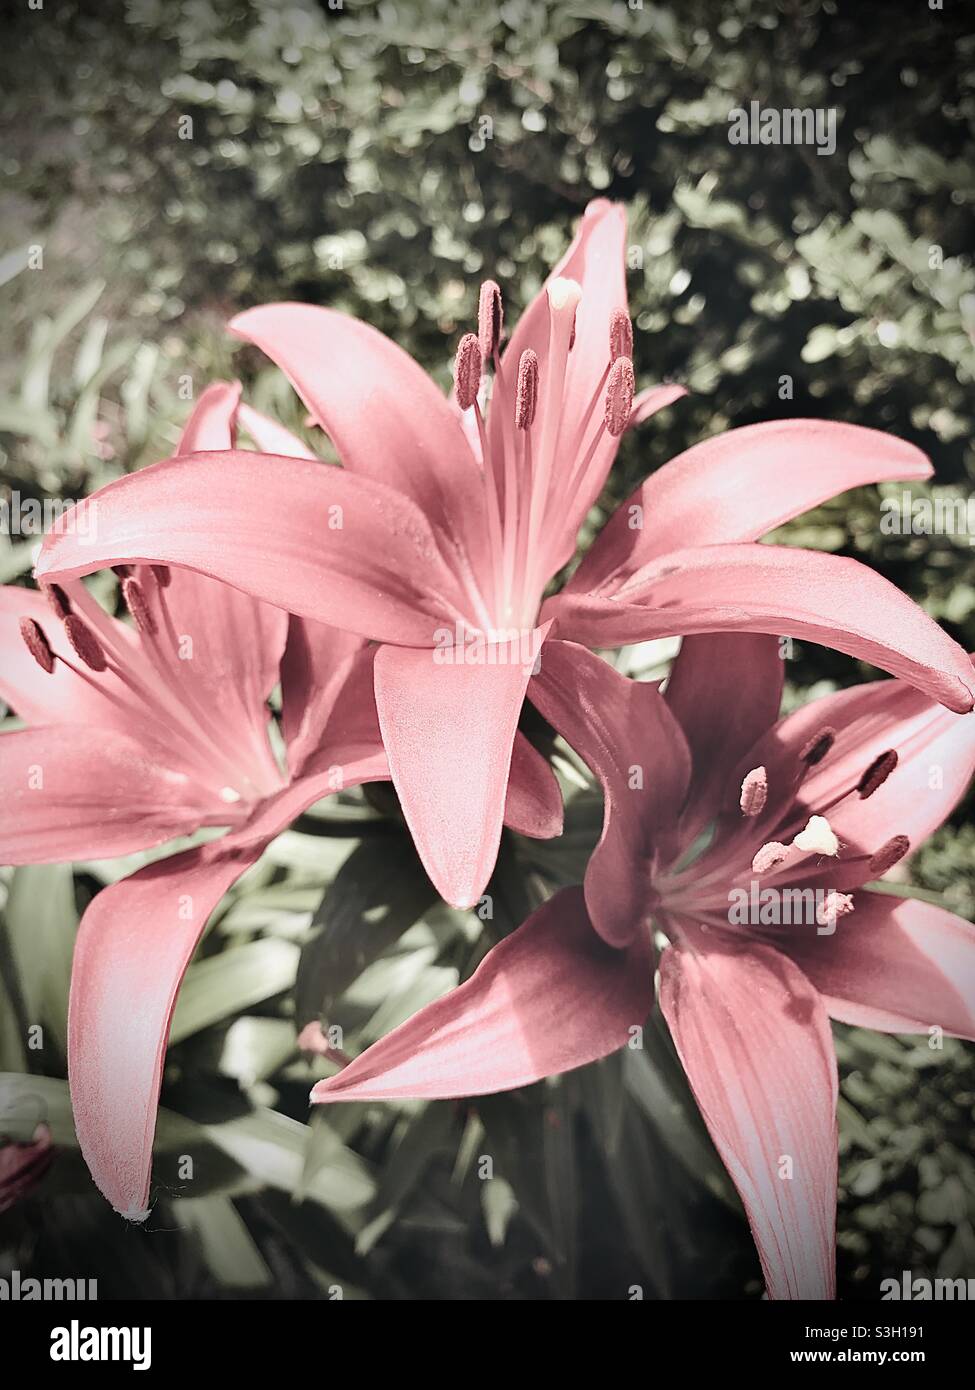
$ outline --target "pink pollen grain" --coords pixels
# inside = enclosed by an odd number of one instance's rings
[[[879,877],[885,873],[903,858],[908,852],[910,848],[910,839],[905,835],[901,834],[893,837],[878,849],[869,860],[868,869],[872,877]]]
[[[98,672],[104,671],[107,666],[107,659],[99,641],[92,631],[80,618],[73,614],[67,617],[64,622],[64,631],[72,648],[81,661],[92,670]]]
[[[857,791],[861,799],[866,799],[879,789],[894,771],[898,763],[898,753],[892,749],[886,751],[875,758],[862,775],[857,785]]]
[[[35,620],[28,617],[22,617],[19,624],[21,636],[28,650],[39,666],[49,675],[53,672],[55,664],[55,657],[48,641],[41,627]]]
[[[760,814],[764,808],[767,800],[768,787],[766,769],[762,765],[748,772],[742,783],[739,803],[742,814],[748,817],[754,817]]]
[[[486,361],[491,359],[500,346],[503,323],[503,307],[500,287],[492,280],[485,280],[480,287],[478,314],[478,330],[477,339],[482,357]]]
[[[613,310],[610,321],[610,361],[614,362],[621,357],[626,357],[632,359],[633,349],[633,332],[631,320],[624,310],[618,308]]]
[[[607,385],[605,401],[605,423],[610,434],[615,437],[619,437],[626,427],[630,417],[635,390],[635,380],[632,362],[628,357],[621,356],[616,359],[610,370]]]
[[[454,371],[455,389],[457,400],[462,410],[468,410],[476,400],[481,378],[482,364],[482,354],[477,337],[473,334],[466,334],[460,339],[455,358]]]
[[[799,754],[800,760],[809,766],[814,766],[823,760],[832,748],[836,738],[836,731],[830,727],[826,727],[806,742]]]
[[[531,349],[527,349],[522,353],[519,363],[516,393],[515,416],[516,426],[523,430],[529,429],[534,421],[537,405],[539,374],[538,355]]]
[[[154,636],[157,630],[156,620],[150,608],[141,584],[135,578],[126,578],[122,583],[123,598],[137,628],[143,635]]]

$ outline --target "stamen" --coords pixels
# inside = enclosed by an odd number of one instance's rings
[[[122,580],[132,574],[134,567],[128,564],[119,564],[111,566],[112,571]]]
[[[788,858],[788,847],[780,842],[772,841],[763,845],[757,852],[753,858],[751,867],[753,872],[760,875],[767,873],[781,864]]]
[[[896,750],[890,749],[879,755],[869,766],[860,778],[856,789],[861,799],[866,799],[879,789],[895,769],[898,763],[898,754]]]
[[[135,578],[125,578],[122,584],[123,598],[139,632],[144,635],[153,636],[157,633],[157,626],[155,618],[148,604],[143,588]]]
[[[466,334],[461,339],[457,349],[454,367],[455,390],[458,403],[463,411],[469,409],[476,401],[481,378],[482,366],[482,354],[477,337],[473,334]]]
[[[625,429],[630,418],[635,390],[635,379],[632,361],[627,357],[620,356],[614,362],[609,373],[605,401],[605,422],[609,433],[615,437],[619,437]]]
[[[759,766],[748,773],[743,780],[741,787],[740,802],[741,813],[747,817],[754,817],[760,814],[764,808],[767,800],[768,787],[766,770],[764,766]]]
[[[829,890],[824,899],[817,907],[816,914],[817,923],[822,927],[835,926],[836,921],[854,911],[854,904],[852,896],[833,890]]]
[[[19,624],[21,636],[28,650],[37,663],[48,675],[54,671],[55,661],[54,654],[44,633],[39,624],[35,620],[28,617],[22,617]]]
[[[516,392],[515,417],[516,426],[522,430],[530,429],[534,421],[537,407],[539,372],[538,355],[531,349],[526,349],[521,355],[519,363]]]
[[[90,669],[97,672],[105,671],[107,664],[105,653],[98,639],[89,627],[77,615],[71,614],[64,620],[64,631],[72,648],[81,661]]]
[[[806,853],[816,853],[831,856],[837,855],[839,850],[839,842],[827,819],[822,816],[814,815],[809,818],[804,829],[791,841],[794,847]]]
[[[480,288],[478,315],[478,329],[477,340],[483,360],[488,362],[499,349],[503,324],[503,307],[500,287],[492,280],[486,280]]]
[[[879,877],[885,873],[905,856],[910,848],[910,839],[905,835],[901,834],[893,837],[877,850],[869,860],[868,869],[872,877]]]
[[[621,357],[632,358],[633,352],[633,332],[631,320],[624,310],[618,308],[613,310],[610,321],[610,357],[612,363]]]
[[[172,579],[171,571],[168,565],[153,564],[150,567],[159,587],[164,589],[170,586]]]
[[[803,747],[799,754],[800,760],[808,766],[814,766],[823,760],[835,743],[836,731],[830,727],[826,727],[810,739]]]
[[[59,621],[63,621],[72,611],[70,602],[63,588],[57,584],[51,584],[43,587],[42,591],[49,605]]]

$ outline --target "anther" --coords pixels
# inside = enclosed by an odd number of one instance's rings
[[[79,659],[93,671],[100,672],[106,669],[107,660],[101,645],[92,630],[76,615],[71,614],[64,620],[64,630],[69,642]]]
[[[63,588],[57,584],[51,584],[43,587],[42,591],[49,605],[59,621],[63,621],[72,611],[70,602]]]
[[[618,308],[613,310],[610,321],[610,361],[614,362],[621,357],[633,358],[633,332],[631,320],[624,310]]]
[[[742,783],[739,803],[742,814],[748,817],[754,817],[759,815],[765,807],[768,789],[766,769],[762,765],[748,772]]]
[[[822,761],[834,745],[836,737],[836,731],[830,727],[826,727],[814,736],[804,745],[799,754],[800,760],[808,766],[813,766]]]
[[[817,907],[816,912],[817,923],[822,927],[834,926],[838,919],[854,912],[854,903],[851,895],[841,893],[830,889]]]
[[[752,862],[752,871],[759,875],[767,873],[782,864],[788,857],[788,847],[780,842],[771,841],[763,845],[754,856]]]
[[[172,579],[171,571],[168,565],[154,564],[150,567],[159,587],[164,589],[169,587]]]
[[[41,627],[35,620],[28,617],[22,617],[19,624],[21,636],[28,650],[37,663],[46,673],[52,674],[55,664],[55,657],[48,641]]]
[[[792,845],[805,853],[817,853],[833,857],[839,853],[839,842],[827,819],[822,816],[814,815],[809,818],[804,829],[793,838]]]
[[[486,361],[491,359],[500,346],[503,322],[503,308],[500,287],[492,280],[486,280],[480,287],[478,314],[478,332],[477,339],[482,358]]]
[[[455,390],[458,403],[463,411],[469,409],[475,402],[480,384],[482,365],[482,354],[477,337],[473,334],[466,334],[461,339],[457,349],[454,367]]]
[[[521,353],[518,370],[515,410],[515,423],[518,428],[524,430],[530,429],[534,421],[537,406],[539,373],[538,355],[531,349],[527,349]]]
[[[624,432],[630,417],[635,389],[635,381],[632,361],[627,357],[620,356],[615,360],[610,370],[607,385],[605,401],[605,423],[610,434],[617,438]]]
[[[119,564],[111,566],[113,573],[122,580],[132,574],[134,566],[127,564]]]
[[[143,588],[135,578],[125,578],[122,584],[123,598],[139,632],[147,636],[154,636],[157,630],[156,621],[147,601]]]
[[[879,877],[885,873],[905,856],[910,848],[910,839],[905,835],[901,834],[893,837],[877,850],[869,860],[868,869],[872,877]]]
[[[896,750],[890,749],[879,755],[868,767],[862,775],[857,785],[857,791],[861,799],[866,799],[879,789],[895,769],[898,763],[898,755]]]

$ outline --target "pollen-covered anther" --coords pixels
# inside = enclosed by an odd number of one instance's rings
[[[503,306],[500,288],[494,280],[485,280],[480,287],[478,314],[478,330],[477,339],[482,357],[486,361],[491,359],[500,346],[503,323]]]
[[[823,927],[834,925],[840,918],[848,915],[854,911],[854,902],[852,896],[833,890],[829,890],[824,898],[818,905],[816,911],[817,923]]]
[[[156,621],[147,601],[145,593],[139,581],[134,578],[126,578],[122,585],[123,598],[137,628],[143,635],[154,636],[157,630]]]
[[[610,321],[610,361],[614,362],[621,357],[633,358],[633,332],[631,320],[624,310],[618,308],[613,310]]]
[[[473,334],[466,334],[460,340],[455,357],[454,374],[456,398],[462,410],[468,410],[476,400],[480,384],[482,367],[482,355],[477,336]]]
[[[910,839],[905,835],[901,834],[893,837],[878,849],[869,860],[868,870],[872,877],[880,877],[901,860],[908,852],[910,848]]]
[[[866,799],[879,789],[894,771],[898,763],[898,753],[892,749],[884,752],[874,759],[862,775],[857,785],[857,791],[861,799]]]
[[[793,846],[805,853],[815,853],[835,857],[839,850],[839,842],[827,819],[822,816],[814,815],[809,818],[805,827],[792,841]]]
[[[756,853],[753,858],[751,867],[753,872],[760,875],[770,872],[784,862],[789,857],[789,847],[780,842],[770,841],[762,846]]]
[[[800,751],[800,760],[808,766],[814,766],[823,760],[835,743],[836,737],[836,730],[830,727],[826,727],[810,738]]]
[[[742,814],[748,817],[754,817],[759,815],[765,807],[768,791],[767,776],[765,766],[759,766],[748,773],[742,781],[739,804]]]
[[[69,599],[63,588],[57,584],[43,586],[42,591],[51,609],[59,621],[63,621],[72,611]]]
[[[94,633],[80,618],[72,614],[64,620],[64,631],[72,648],[81,661],[90,669],[97,672],[105,671],[107,664],[106,657],[102,647]]]
[[[46,673],[50,674],[54,671],[55,661],[54,654],[46,637],[40,626],[34,619],[27,617],[22,617],[19,624],[21,636],[28,650],[36,662]]]
[[[160,588],[164,589],[169,587],[172,581],[172,574],[168,565],[153,564],[150,569]]]
[[[607,383],[605,402],[605,422],[609,433],[615,437],[621,436],[627,425],[631,414],[635,390],[635,380],[632,362],[629,357],[618,357],[611,367]]]
[[[515,421],[517,428],[524,430],[530,429],[534,421],[537,406],[539,375],[539,367],[537,355],[531,348],[522,352],[519,364],[516,390]]]

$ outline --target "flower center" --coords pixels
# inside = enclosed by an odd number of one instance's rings
[[[571,514],[574,502],[588,496],[602,461],[596,456],[607,434],[618,438],[628,423],[633,400],[632,327],[624,310],[617,309],[610,318],[605,368],[581,414],[569,409],[568,365],[575,340],[577,310],[583,291],[575,280],[557,277],[547,285],[548,337],[543,366],[531,347],[521,353],[514,382],[506,379],[500,353],[503,319],[501,293],[494,281],[485,281],[480,291],[478,333],[465,335],[458,344],[454,372],[456,398],[462,410],[472,412],[480,445],[481,473],[492,563],[489,577],[479,585],[475,580],[468,585],[477,624],[499,640],[533,628],[545,589],[555,567],[545,531],[553,521]],[[489,418],[481,402],[482,375],[488,362],[494,366]]]
[[[52,675],[60,662],[123,714],[123,726],[147,743],[166,746],[175,764],[212,792],[215,802],[214,823],[228,823],[227,806],[243,809],[279,789],[284,783],[265,735],[250,742],[238,741],[205,704],[202,693],[187,676],[181,645],[166,596],[172,578],[166,566],[118,566],[122,594],[132,620],[131,630],[109,616],[81,582],[46,587],[44,593],[61,626],[70,653],[54,650],[41,624],[30,618],[21,619],[21,633],[29,652],[45,672]]]

